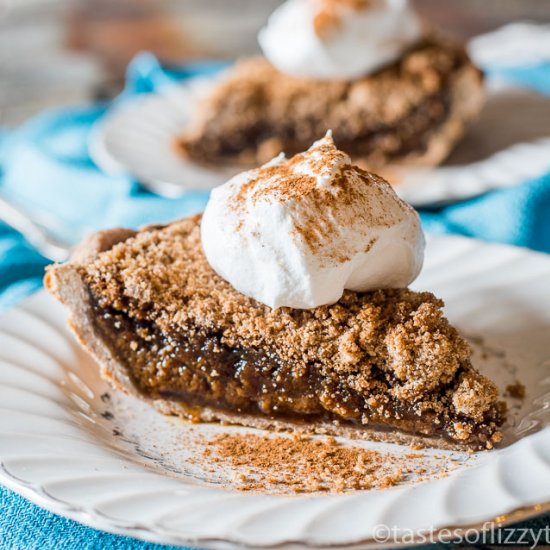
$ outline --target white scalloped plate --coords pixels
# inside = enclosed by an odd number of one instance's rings
[[[474,197],[495,189],[513,186],[550,172],[550,116],[545,116],[550,110],[550,98],[491,78],[487,81],[488,101],[478,121],[470,127],[466,135],[442,167],[431,169],[408,168],[391,170],[387,175],[403,198],[416,207],[444,204]],[[240,169],[233,167],[208,168],[183,159],[174,148],[175,137],[183,131],[188,123],[198,100],[212,85],[214,78],[193,78],[184,85],[163,88],[160,93],[142,96],[113,110],[98,124],[90,142],[90,152],[96,163],[108,173],[132,175],[153,191],[166,196],[177,196],[191,189],[209,189],[224,182]],[[550,57],[550,26],[514,24],[476,38],[469,43],[472,56],[482,68],[502,64],[503,58],[497,54],[502,50],[517,53],[517,63],[526,64]]]
[[[432,290],[446,300],[448,317],[473,341],[475,365],[495,378],[501,388],[520,378],[528,390],[524,401],[511,400],[510,422],[505,429],[505,448],[470,456],[465,453],[451,453],[458,465],[446,478],[434,477],[419,483],[413,480],[387,490],[363,491],[345,495],[282,495],[245,493],[223,487],[197,464],[188,461],[187,435],[195,429],[201,434],[240,429],[208,425],[190,426],[175,418],[164,417],[137,400],[113,392],[99,379],[97,367],[79,348],[65,326],[65,310],[43,291],[0,318],[0,480],[46,509],[101,529],[157,542],[222,547],[236,544],[260,547],[279,545],[341,546],[348,545],[370,546],[380,524],[415,531],[475,525],[531,506],[530,514],[550,502],[550,257],[520,249],[454,237],[429,238],[425,269],[414,287]],[[363,446],[405,452],[400,446],[363,442]],[[433,458],[433,453],[426,451],[426,460]]]

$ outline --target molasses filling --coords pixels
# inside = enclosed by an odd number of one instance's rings
[[[46,286],[66,303],[75,302],[71,324],[84,345],[102,362],[103,374],[123,387],[125,383],[111,373],[114,364],[123,370],[131,385],[122,388],[152,400],[178,404],[178,408],[160,408],[202,420],[205,406],[215,411],[239,414],[235,422],[253,425],[259,417],[300,421],[314,427],[320,420],[354,424],[358,429],[379,428],[444,437],[453,442],[475,448],[490,448],[500,440],[501,411],[494,385],[471,367],[469,347],[441,313],[442,302],[429,293],[398,289],[361,293],[346,291],[336,304],[305,310],[282,307],[274,310],[236,291],[212,270],[201,249],[200,217],[190,217],[162,228],[145,229],[93,257],[49,269]],[[75,277],[86,293],[75,292]]]
[[[367,160],[372,167],[408,157],[424,155],[429,147],[431,138],[437,134],[453,114],[458,102],[465,100],[464,92],[455,90],[454,86],[457,75],[467,72],[473,86],[481,86],[481,74],[471,63],[463,47],[429,39],[406,52],[401,59],[371,75],[351,81],[319,81],[284,75],[260,57],[240,62],[204,101],[198,117],[178,142],[180,149],[188,156],[198,161],[211,162],[221,159],[263,163],[282,150],[289,155],[305,150],[313,140],[330,128],[338,146],[353,157]]]

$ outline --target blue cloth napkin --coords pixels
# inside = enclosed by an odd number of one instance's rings
[[[166,221],[200,211],[206,203],[208,193],[194,192],[177,199],[162,198],[145,191],[128,176],[113,177],[102,174],[90,159],[87,146],[92,127],[113,105],[94,104],[46,112],[16,130],[0,132],[0,193],[31,211],[50,216],[59,222],[59,233],[75,241],[92,230],[118,225],[135,227],[149,222]],[[426,230],[443,233],[456,233],[488,240],[508,243],[550,252],[550,173],[533,180],[453,205],[420,212]],[[160,546],[100,532],[48,513],[8,490],[0,487],[0,549],[36,548],[47,549],[114,548],[156,549]],[[40,287],[44,267],[48,262],[17,233],[0,222],[0,312]],[[137,95],[155,91],[195,75],[217,72],[224,64],[213,62],[195,64],[172,70],[163,69],[151,54],[141,54],[129,65],[126,87],[115,101],[115,107]],[[550,95],[550,65],[541,64],[536,66],[502,68],[491,72]],[[550,524],[547,517],[532,525],[540,527]]]

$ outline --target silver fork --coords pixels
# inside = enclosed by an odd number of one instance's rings
[[[70,254],[71,244],[55,235],[53,228],[49,227],[47,223],[43,221],[39,221],[21,208],[15,205],[3,197],[0,197],[0,220],[13,228],[24,236],[28,242],[38,250],[42,255],[51,260],[57,262],[66,260]]]

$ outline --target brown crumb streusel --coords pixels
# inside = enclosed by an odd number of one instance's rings
[[[265,371],[271,385],[259,402],[262,412],[276,414],[279,409],[309,414],[323,410],[365,425],[374,417],[380,422],[406,427],[423,420],[423,434],[439,429],[456,441],[491,447],[499,440],[499,409],[493,384],[472,369],[468,345],[444,317],[441,308],[443,303],[428,292],[414,292],[404,289],[358,293],[346,291],[338,303],[309,310],[271,309],[239,293],[212,270],[201,250],[199,216],[175,222],[165,228],[146,230],[104,252],[93,263],[77,266],[97,303],[111,318],[117,311],[134,322],[149,323],[164,335],[180,333],[190,342],[197,338],[207,346],[204,352],[248,350],[264,363],[242,367],[257,369],[257,374]],[[170,356],[158,356],[159,365],[145,363],[144,384],[155,384],[154,376],[174,376],[176,371],[163,371],[162,362],[170,363]],[[208,388],[217,390],[216,399],[227,399],[227,384],[216,380],[203,366],[202,373],[209,377]],[[294,396],[291,388],[307,388],[308,380],[317,380],[316,385]],[[286,385],[278,385],[278,376],[286,376]],[[151,329],[138,329],[142,331],[146,342]]]

